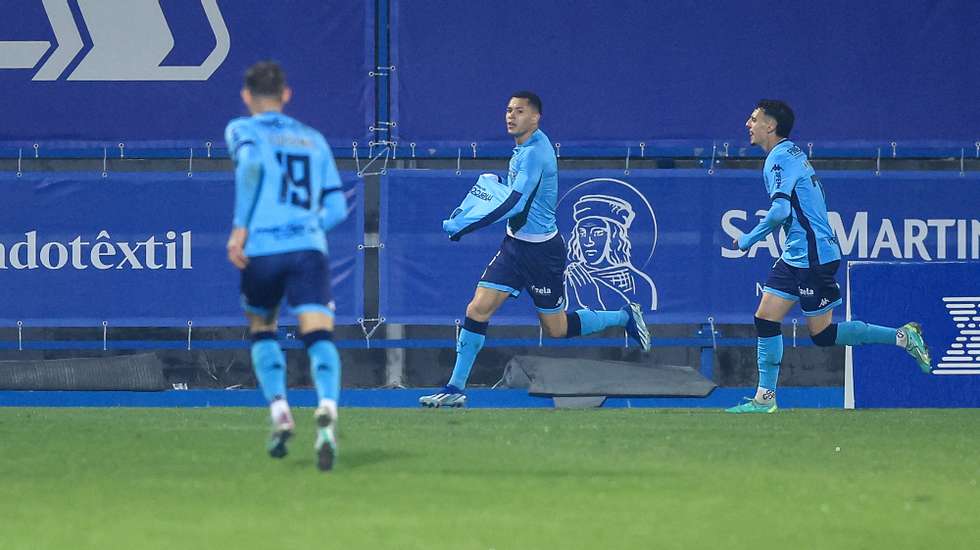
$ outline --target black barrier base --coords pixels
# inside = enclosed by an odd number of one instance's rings
[[[154,353],[109,357],[42,360],[0,361],[0,390],[111,390],[134,391],[157,391],[169,388],[163,373],[163,364]]]

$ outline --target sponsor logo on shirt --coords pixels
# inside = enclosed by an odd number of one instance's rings
[[[492,194],[487,191],[481,186],[478,184],[471,187],[470,194],[484,201],[490,201],[492,198]]]

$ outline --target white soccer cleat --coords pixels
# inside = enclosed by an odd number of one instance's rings
[[[631,302],[623,308],[629,317],[626,327],[626,332],[632,339],[638,343],[644,352],[650,351],[650,333],[643,317],[643,309],[641,305],[637,303]]]
[[[271,416],[272,430],[267,445],[267,450],[270,456],[274,458],[282,458],[286,456],[288,451],[286,445],[288,441],[292,436],[295,425],[290,409],[284,400],[278,400],[271,408]]]
[[[317,436],[315,444],[315,448],[317,455],[317,465],[319,470],[324,471],[329,471],[332,469],[338,453],[338,449],[336,437],[336,423],[337,419],[335,410],[330,407],[321,406],[316,409],[314,415],[317,426]]]
[[[425,408],[439,408],[443,407],[458,408],[464,407],[466,403],[466,396],[460,389],[453,386],[446,386],[440,392],[430,395],[423,396],[419,398],[420,405]]]

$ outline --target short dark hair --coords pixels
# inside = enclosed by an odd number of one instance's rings
[[[536,93],[529,91],[524,90],[513,93],[511,96],[513,98],[519,98],[526,99],[530,105],[534,107],[539,114],[543,113],[542,112],[542,103],[540,98]]]
[[[776,133],[779,137],[788,138],[795,122],[795,116],[793,111],[787,103],[781,100],[769,99],[761,99],[756,106],[776,121]]]
[[[286,77],[285,73],[279,64],[274,61],[260,61],[251,66],[245,73],[244,82],[245,88],[252,94],[258,96],[281,97],[286,85]]]

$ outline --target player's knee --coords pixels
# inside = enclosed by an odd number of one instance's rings
[[[312,347],[322,341],[333,341],[333,332],[329,330],[320,329],[301,334],[301,339],[307,349]]]
[[[270,332],[275,332],[277,329],[277,323],[275,318],[264,316],[257,316],[249,316],[249,327],[251,333]]]
[[[811,338],[815,345],[822,347],[830,347],[836,345],[837,333],[837,324],[832,323],[820,332],[816,334],[812,334]]]
[[[544,333],[550,338],[560,338],[565,336],[566,328],[553,324],[543,324]]]
[[[782,334],[781,329],[781,323],[756,317],[755,316],[754,321],[758,337],[763,338],[778,336]]]
[[[466,316],[477,321],[486,322],[492,314],[492,309],[488,306],[481,303],[473,299],[467,306],[466,311]]]
[[[253,344],[258,343],[264,341],[270,341],[274,342],[278,339],[275,330],[261,330],[257,331],[253,330],[250,333],[250,338]]]

